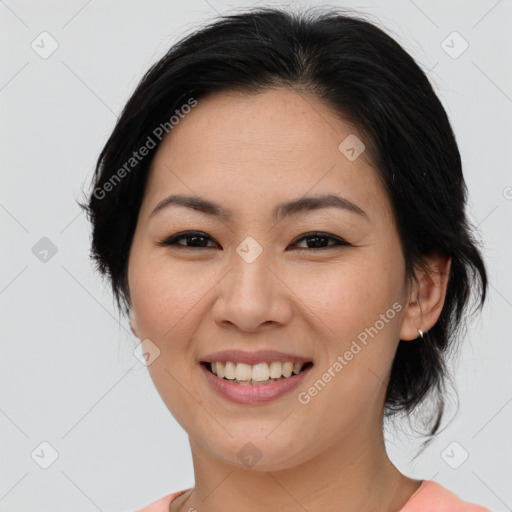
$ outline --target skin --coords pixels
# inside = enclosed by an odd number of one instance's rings
[[[408,284],[399,239],[388,199],[365,153],[351,162],[337,147],[351,133],[365,139],[316,97],[281,88],[250,95],[224,91],[199,100],[197,106],[175,126],[158,150],[151,167],[130,254],[128,270],[132,330],[140,340],[151,339],[161,353],[147,368],[166,406],[189,436],[195,472],[195,488],[173,501],[171,511],[195,509],[200,512],[227,510],[258,511],[270,509],[284,511],[398,511],[421,484],[401,474],[388,459],[384,444],[382,421],[386,385],[399,340],[412,340],[435,325],[444,304],[450,260],[436,255],[428,259],[432,274],[418,274],[418,283]],[[209,387],[199,367],[200,358],[219,349],[275,349],[308,357],[315,365],[298,389],[266,404],[242,405],[227,401]],[[311,387],[364,330],[374,324],[396,301],[403,307],[307,405],[298,402],[298,393]],[[321,193],[337,193],[364,209],[369,219],[341,209],[326,208],[275,221],[269,213],[278,202]],[[171,206],[150,217],[153,208],[170,194],[192,194],[212,200],[235,212],[232,221],[221,220],[187,208]],[[327,239],[328,249],[315,249],[315,244],[298,238],[312,231],[324,231],[353,245],[337,246]],[[256,239],[264,252],[249,264],[235,250],[248,235]],[[156,243],[185,230],[201,231],[210,236],[199,243],[182,238],[178,246],[160,246]],[[236,455],[248,441],[257,447],[262,459],[248,469]]]

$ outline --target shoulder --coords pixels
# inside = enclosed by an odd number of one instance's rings
[[[134,512],[169,512],[169,506],[174,499],[180,495],[188,491],[190,489],[185,489],[165,496],[154,502],[148,505],[143,508]]]
[[[461,500],[457,495],[435,481],[424,480],[419,488],[411,497],[400,512],[491,512],[490,510],[480,505],[474,504]]]

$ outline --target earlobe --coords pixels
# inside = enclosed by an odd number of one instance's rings
[[[406,309],[406,313],[402,325],[399,338],[402,340],[409,341],[417,339],[419,336],[419,329],[424,333],[428,330],[425,326],[422,320],[422,311],[420,303],[418,299],[411,299]]]
[[[412,340],[420,338],[434,326],[440,316],[445,300],[451,265],[451,258],[440,254],[435,254],[425,258],[426,270],[421,270],[421,275],[418,279],[417,284],[411,294],[410,302],[407,308],[400,335],[400,339],[405,340]]]

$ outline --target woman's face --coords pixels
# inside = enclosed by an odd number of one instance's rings
[[[399,339],[416,339],[418,327],[407,316],[409,300],[399,239],[387,197],[364,153],[358,157],[354,136],[363,137],[316,98],[281,88],[254,95],[220,92],[203,99],[182,118],[162,144],[153,160],[130,254],[128,274],[133,329],[140,341],[150,339],[149,372],[163,400],[194,443],[210,456],[241,467],[249,467],[247,456],[252,456],[258,469],[275,470],[295,466],[342,445],[361,446],[356,440],[379,436],[387,380]],[[270,350],[285,354],[282,359],[313,362],[308,371],[265,385],[267,401],[241,397],[250,387],[222,381],[230,396],[218,392],[219,379],[200,363],[216,352],[237,350],[247,353]],[[327,195],[340,196],[358,207],[295,208],[278,218],[273,211],[281,203]],[[158,204],[172,194],[210,201],[232,215],[224,217],[172,203],[152,213]],[[172,235],[189,231],[201,232],[177,239],[174,245],[158,245]],[[279,354],[259,356],[278,372]],[[242,354],[220,357],[236,365]],[[265,377],[264,364],[250,370]],[[241,364],[237,376],[242,378],[247,367]],[[325,232],[333,239],[311,233]],[[350,245],[337,245],[339,238]]]

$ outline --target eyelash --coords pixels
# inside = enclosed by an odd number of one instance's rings
[[[176,242],[182,239],[193,237],[197,237],[206,238],[212,240],[206,233],[194,231],[188,231],[173,235],[157,243],[160,246],[177,246],[181,249],[190,249],[194,250],[199,249],[208,249],[213,247],[191,247],[181,244],[177,244]],[[295,244],[301,241],[311,238],[322,238],[332,240],[337,243],[326,247],[314,248],[302,248],[298,251],[320,251],[334,248],[340,246],[350,246],[352,245],[341,238],[333,236],[324,232],[311,232],[303,235],[295,240]]]

